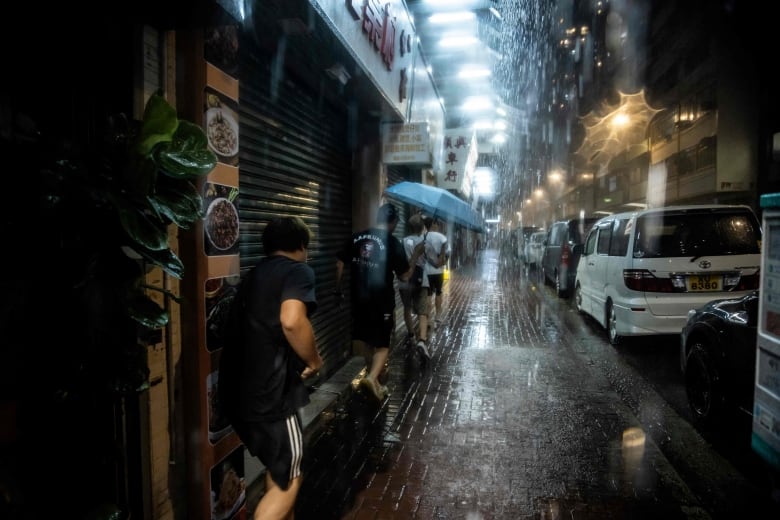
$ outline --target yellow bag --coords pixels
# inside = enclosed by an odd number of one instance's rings
[[[443,280],[449,280],[450,276],[450,272],[448,268],[445,267],[443,271]]]

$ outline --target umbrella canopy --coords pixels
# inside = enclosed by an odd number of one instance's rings
[[[476,231],[483,231],[483,225],[481,217],[467,202],[459,198],[447,190],[437,187],[415,182],[404,181],[389,187],[385,191],[386,195],[422,209],[432,217],[444,220],[451,220],[458,224]]]

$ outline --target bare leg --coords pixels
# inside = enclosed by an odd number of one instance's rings
[[[419,333],[418,337],[419,339],[427,342],[428,336],[428,316],[424,314],[418,314],[419,328]]]
[[[414,324],[412,310],[411,306],[407,306],[409,307],[404,307],[403,316],[407,331],[408,334],[412,336],[414,335]]]
[[[389,347],[375,348],[369,366],[369,374],[375,381],[379,380],[380,375],[383,371],[387,362],[389,355]]]
[[[359,355],[363,357],[366,363],[366,367],[370,367],[372,354],[370,347],[362,340],[352,340],[352,350],[355,355]]]
[[[271,478],[270,472],[266,472],[265,480],[266,486],[265,494],[259,502],[253,514],[253,520],[294,520],[294,507],[296,498],[302,482],[302,477],[300,476],[291,480],[286,490],[281,489]]]

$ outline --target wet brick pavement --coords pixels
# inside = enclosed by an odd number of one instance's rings
[[[478,265],[457,270],[445,287],[446,320],[435,332],[431,340],[432,360],[424,367],[415,351],[397,345],[391,356],[388,380],[390,395],[380,406],[359,390],[355,380],[338,402],[325,411],[307,434],[308,457],[304,482],[296,507],[297,519],[658,519],[687,519],[727,518],[704,508],[597,366],[587,364],[576,353],[583,336],[550,324],[550,310],[542,302],[550,288],[538,287],[520,271],[502,272],[495,252],[487,250]]]

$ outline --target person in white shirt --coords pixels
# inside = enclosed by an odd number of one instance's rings
[[[426,260],[423,254],[418,256],[414,273],[407,281],[399,281],[398,287],[404,310],[403,316],[407,331],[407,344],[415,345],[426,363],[431,357],[427,348],[428,336],[428,318],[430,303],[429,283],[425,271]],[[409,233],[402,241],[407,258],[411,263],[415,248],[424,241],[422,215],[416,214],[410,217],[407,222],[407,229]],[[413,314],[417,314],[418,322],[418,331],[415,335]]]
[[[434,300],[435,322],[437,324],[441,323],[442,313],[443,296],[442,292],[443,286],[443,277],[444,269],[449,257],[449,246],[446,235],[443,234],[444,226],[440,220],[430,217],[425,217],[424,222],[427,229],[425,240],[426,272],[432,296]],[[432,311],[428,317],[432,317],[433,313]]]

